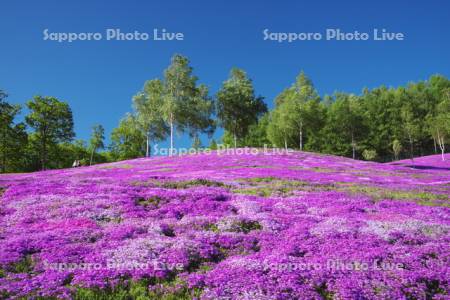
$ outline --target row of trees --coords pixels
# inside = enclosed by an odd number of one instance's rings
[[[445,77],[436,75],[425,81],[409,84],[405,87],[392,88],[380,87],[372,90],[364,89],[361,95],[356,95],[338,92],[331,96],[320,97],[308,77],[302,72],[291,86],[283,91],[275,98],[275,109],[259,120],[257,131],[260,135],[259,140],[252,137],[253,141],[243,139],[243,144],[249,144],[253,146],[260,146],[268,141],[272,145],[333,154],[370,160],[388,161],[402,157],[412,157],[440,152],[444,155],[445,147],[450,137],[450,81]]]
[[[108,160],[103,155],[96,153],[98,149],[104,148],[104,129],[100,124],[93,127],[92,135],[89,145],[82,141],[72,141],[75,135],[73,130],[74,126],[72,112],[68,104],[53,97],[36,96],[25,104],[29,112],[24,118],[24,122],[15,122],[16,118],[22,109],[20,105],[13,105],[7,102],[7,93],[0,90],[0,154],[1,158],[0,167],[2,173],[41,170],[49,168],[61,168],[70,166],[76,160],[80,160],[84,164],[92,164],[94,160],[101,161]]]
[[[163,79],[155,79],[145,82],[143,90],[133,97],[133,112],[128,114],[120,121],[119,125],[112,133],[112,156],[118,160],[142,156],[144,154],[150,156],[151,144],[170,138],[170,149],[169,154],[173,154],[174,140],[174,133],[186,133],[192,138],[194,147],[198,148],[200,144],[199,136],[204,133],[211,137],[217,126],[222,126],[232,135],[234,146],[248,134],[251,125],[257,124],[259,117],[268,110],[262,97],[256,96],[252,82],[243,70],[237,69],[232,69],[229,79],[224,82],[222,87],[214,98],[209,95],[208,88],[202,84],[197,84],[198,78],[193,75],[193,70],[187,58],[176,54],[172,59],[170,66],[164,72]],[[217,120],[212,117],[217,114]]]
[[[448,79],[442,76],[432,76],[429,80],[410,84],[405,87],[392,88],[380,87],[372,90],[364,89],[361,95],[357,95],[338,92],[331,96],[320,97],[311,81],[302,71],[292,85],[281,92],[274,100],[274,109],[269,112],[263,98],[256,95],[252,82],[243,70],[232,69],[228,78],[214,97],[209,97],[207,88],[201,84],[198,88],[187,58],[175,55],[162,80],[156,79],[146,82],[143,91],[133,98],[134,113],[127,115],[113,134],[114,151],[118,159],[142,156],[142,142],[146,139],[148,148],[149,140],[158,141],[166,139],[169,131],[171,149],[173,145],[173,128],[175,123],[177,132],[189,132],[195,148],[199,146],[199,133],[211,134],[217,125],[226,129],[221,142],[231,147],[246,146],[261,147],[265,145],[334,154],[370,160],[388,161],[405,157],[411,157],[445,151],[445,145],[449,138],[450,124],[450,84]],[[212,141],[210,147],[215,148],[216,142]]]
[[[341,155],[361,159],[384,161],[439,152],[443,154],[450,137],[450,82],[446,77],[435,75],[427,80],[396,88],[381,87],[370,90],[366,89],[359,95],[338,92],[331,96],[320,97],[311,80],[302,72],[291,86],[282,91],[275,99],[273,110],[269,111],[262,97],[256,94],[252,81],[242,69],[233,68],[229,77],[222,85],[216,95],[211,96],[206,85],[199,84],[188,59],[176,54],[161,78],[146,81],[143,88],[132,99],[132,112],[125,115],[111,134],[111,143],[106,151],[97,152],[104,147],[104,128],[100,125],[93,125],[90,141],[74,140],[72,112],[68,104],[53,97],[36,96],[25,104],[29,112],[22,122],[14,122],[22,107],[6,102],[7,94],[0,90],[0,172],[32,171],[40,169],[70,167],[75,160],[79,160],[83,166],[98,162],[113,161],[151,155],[151,145],[170,138],[170,155],[174,148],[175,133],[186,133],[192,138],[194,148],[201,147],[200,136],[205,134],[210,137],[218,126],[225,128],[221,143],[234,147],[261,147],[265,145]],[[217,142],[211,139],[210,148],[217,148]]]
[[[197,139],[200,134],[212,135],[216,126],[215,122],[211,117],[214,110],[214,104],[205,85],[197,84],[198,79],[194,75],[188,59],[180,55],[175,55],[172,59],[170,66],[165,70],[163,79],[154,79],[146,82],[142,91],[133,97],[133,113],[128,113],[120,122],[118,128],[114,129],[111,136],[112,144],[111,150],[114,159],[122,159],[141,156],[144,151],[146,156],[150,156],[151,144],[164,140],[170,136],[170,153],[173,153],[175,132],[188,132],[192,138]]]

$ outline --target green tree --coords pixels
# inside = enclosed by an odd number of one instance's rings
[[[364,159],[367,160],[375,160],[377,156],[377,154],[376,150],[372,149],[365,149],[362,154]]]
[[[276,112],[273,117],[273,121],[280,123],[272,127],[270,137],[275,138],[274,133],[276,126],[283,131],[285,147],[286,147],[289,139],[293,139],[298,141],[298,148],[302,151],[304,147],[305,134],[309,133],[313,138],[324,124],[324,110],[320,103],[320,98],[311,81],[302,71],[292,86],[284,91],[276,97],[275,102],[276,106],[275,110]]]
[[[14,120],[21,109],[19,105],[12,105],[6,101],[7,94],[0,89],[0,170],[2,173],[19,170],[22,166],[23,160],[24,148],[27,142],[27,135],[25,129],[25,125],[22,123],[14,124]]]
[[[211,150],[217,150],[218,148],[217,141],[216,143],[215,139],[212,139],[210,143],[209,148]]]
[[[89,144],[90,143],[89,147],[91,152],[90,158],[89,165],[92,165],[94,157],[94,155],[98,149],[100,149],[104,148],[104,129],[102,125],[98,124],[97,124],[92,127],[92,130],[90,140]]]
[[[192,147],[193,149],[198,150],[202,148],[202,146],[200,138],[197,135],[196,138],[195,136],[193,140]]]
[[[267,111],[267,107],[263,100],[263,98],[259,96],[255,96],[255,93],[252,81],[248,78],[246,73],[242,69],[233,68],[230,73],[230,78],[224,82],[216,97],[217,101],[217,114],[221,125],[224,129],[232,134],[234,142],[234,146],[237,147],[237,140],[244,138],[247,134],[250,126],[258,122],[258,117]]]
[[[370,91],[365,88],[360,98],[361,104],[361,108],[363,112],[367,127],[366,131],[364,135],[366,137],[359,143],[362,144],[362,148],[372,149],[376,150],[380,159],[385,160],[391,159],[392,155],[392,151],[391,144],[387,141],[391,141],[396,138],[400,138],[404,136],[403,125],[400,110],[401,112],[401,102],[397,96],[395,89],[388,89],[383,86]]]
[[[139,124],[136,117],[131,114],[127,114],[120,122],[118,127],[114,129],[111,134],[111,144],[110,148],[112,153],[111,153],[114,160],[122,160],[140,157],[144,155],[146,151],[145,146],[146,137],[140,129]]]
[[[263,147],[270,144],[270,140],[268,138],[267,132],[270,120],[270,116],[269,113],[265,113],[260,119],[259,117],[258,123],[250,125],[248,133],[245,137],[244,140],[245,145],[251,147]]]
[[[146,157],[151,156],[151,142],[156,141],[160,141],[166,138],[168,133],[169,129],[163,118],[164,96],[164,84],[158,79],[146,81],[142,92],[133,97],[133,106],[136,113],[136,118],[139,126],[146,138]]]
[[[350,152],[352,157],[355,160],[358,142],[362,140],[365,135],[367,129],[365,125],[365,121],[359,98],[353,95],[342,93],[335,93],[335,101],[329,106],[327,120],[327,124],[325,130],[327,143],[326,148],[331,150],[332,153],[343,155],[349,155]]]
[[[72,140],[74,136],[73,125],[73,119],[72,112],[68,104],[53,97],[49,97],[35,96],[33,99],[27,102],[27,106],[30,112],[25,119],[28,125],[35,130],[35,137],[38,144],[39,154],[42,170],[46,170],[48,154],[52,147],[56,147],[57,143]]]
[[[90,151],[87,146],[85,141],[81,140],[76,140],[72,142],[64,142],[57,145],[53,152],[49,157],[52,157],[53,161],[52,167],[57,168],[67,168],[72,166],[75,160],[79,160],[81,165],[89,165],[90,157]],[[106,158],[102,155],[95,153],[94,158],[96,162],[105,162]]]
[[[196,88],[194,96],[184,103],[183,111],[185,115],[185,120],[186,124],[190,137],[194,140],[199,138],[199,134],[203,133],[208,135],[208,138],[212,136],[215,130],[216,126],[215,120],[211,117],[214,112],[214,103],[209,95],[209,91],[206,86],[201,84]]]
[[[404,134],[406,135],[408,143],[409,143],[410,157],[412,160],[414,157],[414,143],[418,138],[420,134],[420,120],[417,114],[418,108],[412,100],[406,93],[406,91],[401,87],[397,92],[401,98],[402,103],[401,110],[401,118],[403,125]]]
[[[434,117],[429,120],[429,126],[431,134],[439,146],[441,152],[442,160],[445,161],[445,156],[444,156],[446,145],[450,137],[450,98],[447,98],[438,105],[436,113]]]
[[[399,156],[402,150],[402,146],[399,140],[397,139],[396,138],[393,142],[392,146],[394,155],[394,159],[397,160],[399,159]]]
[[[173,152],[174,140],[174,133],[175,129],[179,132],[184,132],[189,122],[189,116],[192,108],[188,105],[197,94],[196,84],[197,78],[192,73],[192,68],[189,64],[189,60],[185,57],[177,54],[172,57],[170,66],[164,71],[164,102],[162,107],[163,111],[163,115],[170,128],[170,156]]]
[[[429,128],[432,121],[436,116],[438,107],[441,102],[447,99],[450,99],[450,81],[445,77],[441,75],[432,75],[427,82],[427,88],[428,92],[432,97],[426,97],[434,100],[426,108],[426,114],[427,112],[426,120],[428,127],[427,133],[430,134],[433,140],[434,153],[437,153],[437,147],[436,132]]]
[[[267,130],[267,135],[272,144],[277,147],[280,147],[282,144],[287,151],[289,143],[292,135],[292,128],[290,123],[290,119],[287,117],[291,114],[290,107],[287,105],[281,104],[270,113],[270,121]]]

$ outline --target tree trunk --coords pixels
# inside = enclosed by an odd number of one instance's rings
[[[438,133],[437,141],[439,145],[440,150],[441,148],[441,153],[442,161],[445,161],[445,155],[444,157],[445,151],[445,143],[444,138],[440,136],[439,131],[438,131],[437,135]]]
[[[353,131],[351,135],[352,141],[352,158],[355,159],[355,144]]]
[[[300,151],[303,151],[303,137],[302,122],[300,125],[299,137],[299,141]]]
[[[172,156],[173,150],[173,132],[174,128],[173,123],[173,114],[171,114],[170,119],[170,149],[169,156]]]
[[[150,156],[149,153],[150,155],[149,150],[149,135],[147,132],[146,139],[146,157],[149,157]]]
[[[434,147],[434,152],[436,155],[437,151],[437,145],[435,137],[433,137]]]
[[[284,143],[286,152],[287,150],[287,141],[285,136],[284,138]]]
[[[236,150],[237,146],[237,139],[236,134],[233,134],[234,140],[234,147]]]
[[[2,148],[2,161],[1,172],[4,173],[6,172],[6,128],[3,128]]]
[[[41,160],[42,165],[41,167],[43,171],[44,170],[46,169],[47,150],[46,147],[46,142],[44,137],[43,136],[42,145],[42,162]]]
[[[94,147],[91,152],[90,161],[90,167],[92,165],[94,153],[95,151]]]
[[[414,150],[413,147],[413,140],[411,135],[409,135],[410,150],[410,154],[411,160],[414,160],[414,156],[413,151]]]

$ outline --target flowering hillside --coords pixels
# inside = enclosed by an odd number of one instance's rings
[[[450,170],[450,154],[443,154],[444,160],[443,160],[441,155],[435,155],[425,156],[417,158],[414,158],[414,160],[408,159],[403,160],[394,162],[395,163],[391,163],[395,165],[400,165],[412,167],[422,169],[438,169],[440,168]]]
[[[356,161],[346,158],[301,152],[287,153],[262,153],[253,149],[253,153],[239,154],[220,153],[140,159],[88,167],[25,174],[1,175],[0,182],[2,196],[0,208],[0,298],[137,299],[449,299],[450,220],[450,171],[445,163],[427,158],[422,168],[410,168],[407,161],[400,165]]]

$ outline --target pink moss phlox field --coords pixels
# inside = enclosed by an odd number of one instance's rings
[[[0,298],[21,298],[53,297],[70,299],[79,288],[106,289],[132,281],[149,280],[149,290],[154,288],[152,279],[158,279],[167,289],[182,288],[164,283],[177,282],[186,289],[196,291],[201,299],[449,299],[450,257],[450,154],[443,162],[440,155],[384,164],[351,160],[346,158],[301,152],[270,154],[260,152],[256,155],[222,154],[218,153],[142,159],[72,169],[0,176]]]

